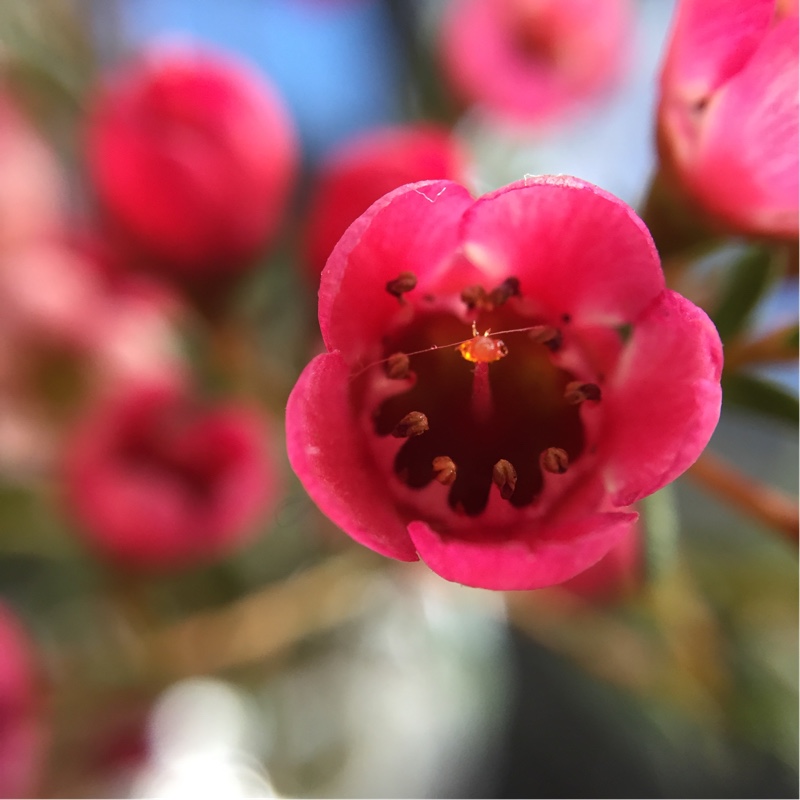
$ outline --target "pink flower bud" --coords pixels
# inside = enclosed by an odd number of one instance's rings
[[[658,136],[663,166],[673,182],[712,219],[729,229],[749,234],[796,238],[798,234],[798,4],[773,0],[681,0],[678,5],[661,75],[661,97],[658,115]]]
[[[491,114],[515,123],[545,123],[562,116],[611,87],[619,77],[627,58],[631,36],[631,8],[628,0],[606,0],[600,3],[589,0],[455,0],[446,10],[440,33],[440,55],[445,76],[462,102],[480,105]]]
[[[177,568],[220,558],[255,535],[257,523],[276,503],[278,471],[268,454],[268,433],[263,420],[248,409],[232,405],[203,408],[173,387],[154,384],[128,387],[122,395],[110,399],[88,416],[67,445],[64,477],[67,506],[76,518],[79,533],[99,552],[126,567],[152,569]]]
[[[329,157],[323,165],[312,197],[307,228],[306,249],[309,271],[316,281],[336,243],[349,225],[383,195],[404,184],[429,179],[445,179],[460,180],[463,174],[465,158],[456,141],[448,132],[430,125],[409,125],[404,127],[386,128],[367,132],[349,141]]]
[[[37,698],[34,662],[31,645],[25,632],[10,610],[5,605],[0,605],[0,798],[27,797],[33,794],[43,755],[44,736],[40,713],[40,704]]]
[[[139,257],[155,260],[167,275],[196,283],[236,274],[246,267],[277,231],[291,186],[296,160],[296,145],[292,127],[278,95],[264,78],[229,56],[199,46],[165,45],[151,47],[136,61],[122,67],[108,78],[93,101],[88,123],[87,160],[97,194],[112,224]]]
[[[321,276],[319,321],[327,352],[316,357],[302,373],[288,401],[286,419],[289,460],[312,498],[351,537],[381,554],[408,561],[420,558],[442,577],[468,585],[501,590],[530,589],[561,583],[594,565],[622,539],[638,517],[629,506],[673,480],[697,459],[712,433],[720,413],[721,342],[705,312],[666,287],[653,241],[640,219],[623,202],[592,185],[570,177],[529,177],[474,200],[464,188],[448,180],[409,184],[380,199],[345,232]],[[394,291],[400,278],[407,292]]]

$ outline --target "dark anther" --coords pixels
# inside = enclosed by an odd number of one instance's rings
[[[392,435],[397,438],[408,438],[421,435],[429,429],[428,419],[424,413],[416,411],[412,411],[403,417],[393,430]]]
[[[557,352],[561,347],[563,343],[563,338],[561,332],[557,329],[551,326],[542,325],[532,328],[529,335],[532,340],[547,347],[552,352]]]
[[[494,306],[498,306],[503,305],[509,298],[520,295],[520,283],[518,278],[514,277],[509,277],[503,281],[500,285],[491,291],[488,298],[490,303]]]
[[[557,447],[550,447],[543,451],[540,457],[540,463],[542,468],[549,473],[558,474],[562,474],[566,472],[569,465],[569,459],[566,451]]]
[[[571,322],[571,315],[567,313],[563,313],[561,318],[564,323],[567,324]]]
[[[409,292],[415,288],[417,283],[417,277],[412,272],[402,272],[396,279],[386,282],[386,288],[387,292],[401,300],[404,293]]]
[[[592,383],[585,383],[578,381],[574,381],[566,384],[564,397],[567,402],[572,405],[577,405],[587,400],[596,402],[601,399],[601,391],[599,385]]]
[[[434,458],[432,464],[436,480],[440,483],[446,486],[450,486],[456,479],[457,471],[455,463],[450,457],[444,456],[439,456]]]
[[[487,294],[484,288],[479,285],[474,285],[466,288],[461,292],[460,299],[466,304],[467,308],[471,311],[477,308],[482,309],[486,306]]]
[[[405,353],[397,352],[390,356],[387,360],[385,366],[386,375],[391,379],[396,380],[406,379],[409,375],[410,369],[410,362],[409,358]]]
[[[513,465],[508,461],[504,459],[500,459],[493,467],[492,478],[494,483],[498,486],[502,498],[506,500],[510,499],[514,492],[517,481],[517,472]]]

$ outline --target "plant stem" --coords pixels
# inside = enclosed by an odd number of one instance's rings
[[[782,534],[796,545],[798,544],[798,529],[800,525],[800,512],[796,501],[777,489],[759,482],[743,474],[719,457],[707,452],[686,472],[690,477],[702,486],[766,525]]]

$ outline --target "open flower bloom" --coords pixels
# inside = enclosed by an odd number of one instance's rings
[[[36,696],[36,683],[32,647],[27,635],[14,615],[5,605],[0,604],[0,798],[27,797],[33,794],[44,747],[44,732],[39,712],[41,708]]]
[[[658,116],[659,148],[668,175],[712,218],[733,230],[751,234],[795,238],[798,234],[798,3],[773,0],[681,0],[678,6],[661,75],[661,97]]]
[[[402,560],[422,559],[442,577],[468,585],[497,589],[530,589],[562,582],[597,562],[638,518],[628,506],[676,478],[698,457],[717,423],[720,407],[721,344],[705,312],[666,288],[651,237],[629,206],[592,185],[569,177],[528,178],[474,200],[462,186],[445,180],[406,185],[378,201],[348,229],[331,256],[321,279],[319,319],[327,350],[304,369],[286,408],[288,452],[294,469],[318,506],[353,538],[380,553]]]
[[[465,157],[456,140],[448,131],[429,124],[418,124],[370,130],[351,140],[330,155],[322,166],[311,203],[307,228],[306,249],[309,272],[317,280],[332,250],[349,225],[383,195],[407,183],[431,179],[460,180],[464,172]]]
[[[605,0],[600,3],[590,0],[452,0],[445,13],[439,36],[440,57],[445,77],[463,102],[479,105],[494,115],[511,122],[524,123],[550,122],[613,86],[625,65],[631,39],[631,8],[628,0]]]
[[[67,504],[79,525],[79,532],[102,554],[128,567],[157,569],[186,566],[222,557],[254,535],[257,522],[277,500],[278,471],[268,454],[264,421],[248,409],[232,405],[204,408],[171,385],[143,384],[127,387],[122,395],[109,399],[83,422],[66,447],[65,490]]]
[[[291,186],[296,160],[296,144],[293,129],[279,95],[263,77],[232,57],[201,46],[182,44],[162,44],[148,48],[139,59],[110,75],[92,101],[87,132],[87,157],[92,180],[108,218],[138,257],[155,260],[171,276],[195,281],[234,274],[245,268],[278,228]]]

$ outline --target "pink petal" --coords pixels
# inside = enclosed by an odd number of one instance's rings
[[[677,10],[662,74],[662,87],[665,92],[681,94],[687,101],[700,100],[716,89],[740,70],[756,50],[768,29],[774,12],[775,0],[681,0]]]
[[[408,531],[421,558],[433,571],[448,580],[475,587],[497,590],[530,590],[558,584],[587,569],[601,559],[617,542],[638,518],[638,514],[630,512],[592,514],[554,529],[527,532],[524,538],[509,539],[506,531],[484,530],[480,538],[463,539],[439,534],[422,521],[409,523]]]
[[[697,459],[709,440],[718,421],[721,402],[720,378],[722,365],[722,348],[717,331],[705,313],[677,293],[667,289],[634,324],[631,340],[609,385],[604,387],[605,429],[597,456],[607,464],[606,481],[614,505],[625,506],[656,491],[680,475]]]
[[[658,257],[649,232],[630,207],[597,187],[573,177],[530,177],[483,196],[465,215],[463,228],[464,250],[468,258],[499,274],[519,277],[524,295],[534,299],[555,316],[569,314],[583,325],[600,324],[620,324],[631,321],[661,292],[664,283]]]
[[[718,92],[707,108],[698,148],[695,178],[697,191],[712,211],[747,230],[764,230],[795,238],[798,230],[798,151],[800,144],[798,133],[798,19],[794,17],[784,20],[767,33],[761,45],[744,68]]]
[[[339,352],[317,356],[303,371],[288,400],[286,415],[287,448],[290,462],[308,493],[323,512],[354,539],[379,553],[404,561],[415,561],[417,557],[402,520],[388,493],[387,476],[381,473],[366,449],[366,438],[361,431],[355,429],[349,401],[350,370]]]
[[[458,224],[463,212],[474,202],[465,188],[451,181],[426,181],[404,186],[380,199],[350,226],[332,253],[322,274],[319,296],[319,321],[325,344],[330,351],[339,350],[350,364],[363,354],[363,347],[380,340],[388,321],[398,314],[399,301],[386,291],[386,283],[405,271],[413,272],[420,280],[415,293],[424,292],[424,283],[433,279],[451,260],[459,245]]]

